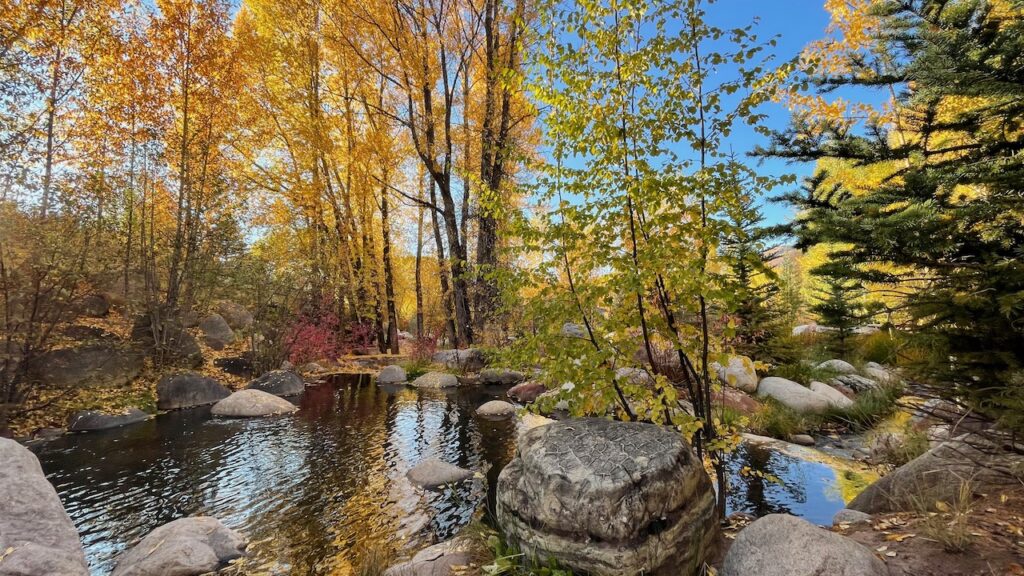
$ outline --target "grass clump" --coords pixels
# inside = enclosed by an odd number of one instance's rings
[[[969,522],[973,500],[973,490],[972,481],[962,479],[958,492],[950,502],[940,501],[931,502],[921,498],[916,499],[913,503],[915,510],[925,518],[919,525],[923,536],[942,545],[945,550],[952,553],[958,553],[966,551],[974,541],[974,534]]]
[[[573,572],[569,569],[560,566],[553,560],[543,563],[522,553],[514,544],[508,542],[501,533],[480,520],[475,520],[460,532],[460,537],[468,539],[475,563],[481,566],[480,573],[489,576],[572,576]]]
[[[844,409],[832,408],[826,412],[824,416],[825,420],[841,423],[856,431],[867,431],[896,412],[898,408],[897,402],[902,394],[902,387],[895,385],[881,385],[876,388],[863,392],[857,396],[852,406]]]
[[[750,428],[754,433],[780,439],[787,439],[794,435],[804,433],[808,427],[808,420],[802,415],[788,407],[770,398],[766,398],[761,408],[751,417]]]
[[[406,372],[407,376],[410,381],[415,379],[430,371],[430,363],[428,360],[417,359],[413,360],[408,360],[401,365]]]

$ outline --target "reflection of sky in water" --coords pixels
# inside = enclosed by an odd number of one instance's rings
[[[491,503],[498,473],[514,454],[515,423],[475,418],[475,407],[504,393],[503,389],[479,388],[448,392],[349,383],[308,389],[295,416],[244,420],[210,419],[208,408],[168,413],[146,423],[110,431],[67,436],[37,448],[43,466],[79,530],[94,574],[108,574],[114,556],[161,524],[190,515],[212,515],[250,537],[252,557],[245,567],[269,568],[279,573],[318,574],[348,574],[357,550],[381,544],[400,546],[446,538],[466,524],[484,501]],[[755,513],[789,512],[826,525],[849,491],[852,483],[827,465],[804,461],[760,447],[744,445],[730,459],[729,509]],[[486,473],[486,483],[476,480],[435,492],[415,489],[404,475],[411,467],[431,457]],[[746,466],[781,478],[781,485],[756,476],[738,474]]]

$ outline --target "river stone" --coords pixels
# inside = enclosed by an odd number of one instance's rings
[[[112,343],[92,343],[74,347],[48,351],[33,359],[29,368],[31,377],[42,384],[58,388],[86,387],[119,387],[127,384],[136,378],[141,371],[143,363],[143,355],[135,350],[124,348]]]
[[[786,514],[770,514],[759,519],[740,531],[733,542],[724,560],[719,576],[889,576],[889,571],[885,564],[877,558],[872,550],[848,538],[821,528],[801,519]]]
[[[147,313],[139,315],[132,326],[131,339],[141,346],[162,363],[180,365],[194,368],[200,366],[203,361],[202,351],[194,336],[188,332],[180,320],[173,317],[167,317],[155,318],[154,314]]]
[[[831,371],[840,374],[857,374],[857,369],[853,365],[845,361],[838,359],[831,359],[826,361],[822,362],[817,365],[817,369]]]
[[[253,315],[244,307],[236,303],[229,301],[222,301],[216,306],[216,311],[228,324],[234,330],[239,330],[247,328],[253,323]]]
[[[878,387],[878,382],[869,378],[856,374],[842,374],[830,380],[830,384],[834,386],[839,385],[850,389],[857,393],[861,393],[868,390],[874,389]]]
[[[757,392],[759,396],[765,396],[773,398],[782,404],[800,413],[817,413],[826,411],[830,404],[828,398],[797,383],[780,377],[766,377],[761,380],[758,386]]]
[[[523,373],[513,370],[501,368],[488,368],[480,371],[479,376],[479,381],[483,384],[510,386],[517,384],[525,380],[525,376]]]
[[[458,379],[454,375],[440,372],[428,372],[418,377],[412,382],[412,386],[419,388],[453,388],[459,385]]]
[[[217,571],[230,561],[245,556],[246,541],[240,534],[226,527],[217,519],[210,517],[192,517],[179,519],[159,527],[151,532],[136,545],[118,558],[111,576],[195,576]]]
[[[390,384],[405,383],[408,379],[405,369],[397,365],[389,365],[381,370],[377,377],[377,384]]]
[[[532,402],[540,395],[547,391],[546,387],[541,383],[534,381],[528,381],[516,385],[509,389],[506,394],[510,398],[519,402],[524,403]]]
[[[433,488],[462,481],[472,477],[473,472],[434,458],[429,458],[416,465],[407,472],[407,477],[412,483],[425,488]]]
[[[1024,469],[1024,456],[994,447],[975,435],[962,435],[954,439],[940,444],[922,455],[899,467],[870,485],[848,504],[847,508],[871,514],[919,510],[919,503],[955,502],[965,481],[969,482],[973,493],[992,493],[1021,483]]]
[[[818,381],[812,381],[809,387],[809,389],[825,397],[831,406],[840,409],[846,409],[852,406],[854,402],[842,393],[829,385]]]
[[[721,383],[748,393],[753,393],[757,391],[759,381],[753,361],[749,357],[738,355],[734,355],[729,358],[728,362],[725,366],[717,365],[713,366]]]
[[[144,421],[149,418],[149,414],[136,408],[132,408],[122,413],[109,413],[93,410],[85,410],[77,412],[69,419],[68,430],[74,432],[95,431],[119,427]]]
[[[863,372],[864,374],[872,379],[884,384],[899,383],[899,377],[895,374],[880,364],[873,362],[869,362],[864,365]]]
[[[76,529],[67,515],[53,486],[46,480],[38,460],[33,453],[15,441],[0,437],[0,576],[88,576],[89,572]]]
[[[871,522],[872,518],[872,515],[859,511],[845,508],[838,511],[833,517],[833,526],[837,526],[841,524],[854,524]]]
[[[718,534],[714,494],[709,477],[683,437],[672,429],[644,423],[620,422],[595,418],[559,421],[531,429],[521,437],[515,458],[500,472],[497,488],[497,519],[504,533],[521,551],[542,561],[552,558],[573,570],[612,576],[643,574],[695,575],[711,551]]]
[[[456,539],[439,543],[428,547],[416,553],[412,559],[390,567],[383,572],[383,576],[448,576],[454,573],[457,567],[467,566],[473,562],[472,543],[465,539],[457,538]]]
[[[479,407],[476,412],[480,416],[496,418],[504,418],[514,415],[515,411],[515,406],[507,402],[499,400],[492,400]]]
[[[248,389],[261,391],[278,396],[292,396],[300,394],[305,391],[305,381],[297,373],[286,370],[274,370],[264,374],[258,378],[250,382],[246,387]]]
[[[217,314],[212,314],[202,319],[198,326],[203,333],[205,343],[211,348],[215,350],[221,350],[226,346],[235,341],[235,334],[224,318]]]
[[[231,392],[217,381],[194,372],[180,372],[178,373],[165,375],[157,382],[157,409],[162,410],[172,410],[213,404],[229,396]]]
[[[236,417],[257,417],[291,413],[297,411],[298,407],[284,399],[269,393],[254,389],[245,389],[233,393],[226,398],[216,403],[211,410],[211,414],[215,416]]]

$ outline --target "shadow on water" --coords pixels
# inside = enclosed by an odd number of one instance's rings
[[[167,413],[145,423],[111,431],[66,436],[37,448],[41,463],[80,532],[93,574],[109,574],[116,555],[161,524],[191,515],[212,515],[251,539],[249,564],[277,573],[310,574],[349,574],[354,550],[365,546],[411,547],[452,536],[485,504],[493,511],[497,475],[515,454],[515,421],[493,421],[474,416],[475,408],[486,401],[504,396],[504,389],[483,387],[448,391],[376,386],[367,375],[349,375],[310,387],[295,401],[301,409],[292,416],[238,420],[210,418],[209,407]],[[786,511],[826,524],[845,497],[839,474],[826,465],[799,460],[764,448],[745,445],[731,458],[730,508],[759,514]],[[417,489],[405,478],[408,469],[430,456],[483,473],[484,478],[431,492]],[[744,468],[763,471],[784,481],[783,486],[744,472]]]

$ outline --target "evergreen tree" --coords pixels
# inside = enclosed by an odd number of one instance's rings
[[[838,246],[831,264],[849,280],[862,283],[879,281],[907,294],[901,307],[908,311],[917,335],[927,337],[936,358],[929,375],[955,384],[950,393],[973,395],[980,405],[994,408],[1015,394],[1012,385],[1024,364],[1024,132],[1024,9],[1020,2],[988,0],[882,0],[873,3],[872,48],[851,50],[843,67],[823,66],[818,70],[841,71],[815,79],[823,91],[852,86],[881,88],[895,95],[889,114],[858,129],[847,119],[797,119],[791,129],[774,135],[770,147],[758,153],[800,161],[837,158],[857,166],[885,168],[890,174],[879,187],[861,191],[826,185],[826,174],[818,174],[804,192],[786,196],[801,210],[790,230],[801,248],[822,243]]]
[[[861,303],[864,293],[863,288],[856,282],[840,276],[830,275],[824,278],[825,286],[819,292],[818,301],[811,307],[811,311],[818,316],[821,325],[834,329],[830,336],[830,347],[832,352],[840,356],[845,356],[849,351],[850,338],[854,333],[855,328],[863,322],[865,311]]]

